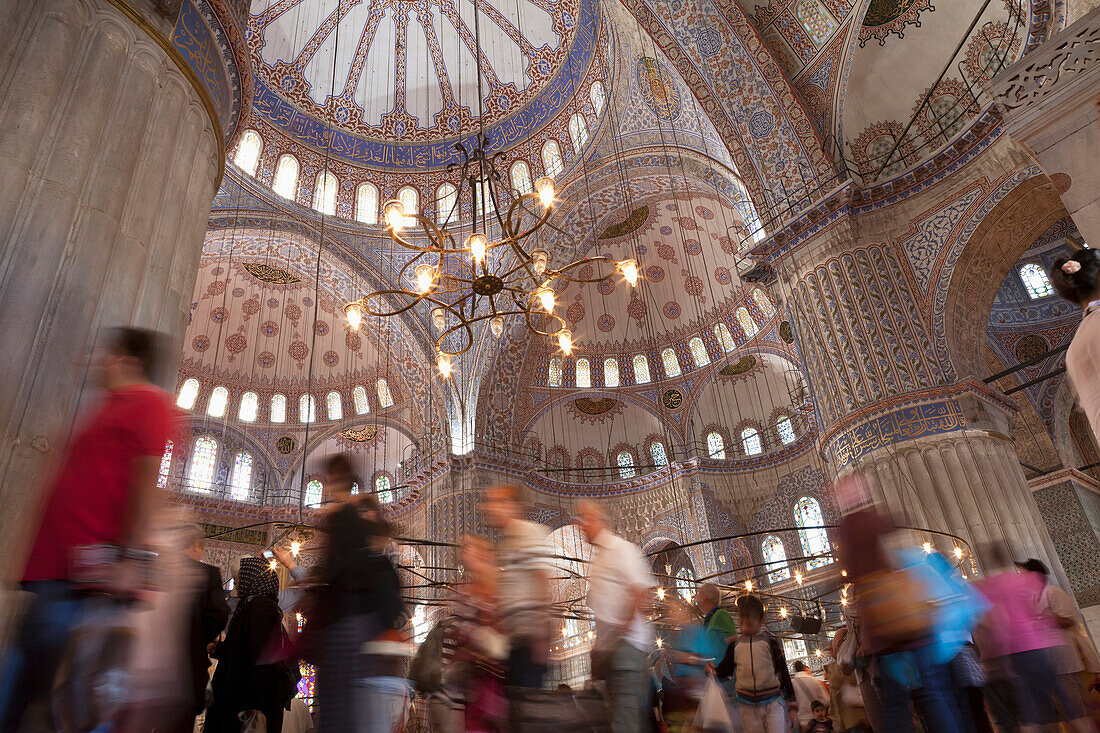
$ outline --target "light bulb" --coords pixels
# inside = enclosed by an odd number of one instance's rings
[[[803,577],[801,571],[796,570],[795,572],[795,576],[796,582],[800,585],[804,584],[803,583]]]
[[[961,560],[963,556],[963,549],[959,546],[954,546],[953,553],[956,558],[957,559]]]
[[[549,253],[544,250],[537,249],[532,252],[532,265],[535,273],[540,276],[545,273],[549,260]]]
[[[484,259],[487,251],[488,241],[485,235],[480,233],[470,235],[466,241],[467,246],[470,250],[473,260],[479,263]]]
[[[931,554],[933,550],[932,551],[932,546],[930,542],[926,541],[922,544],[923,551],[927,554]]]
[[[638,267],[638,263],[632,259],[627,259],[619,263],[619,268],[629,285],[633,287],[637,284],[639,274]]]
[[[543,177],[536,181],[535,186],[540,201],[545,208],[549,208],[552,205],[555,194],[554,180],[548,177]]]
[[[440,352],[437,357],[437,365],[441,375],[445,379],[449,378],[452,370],[451,356],[445,353]]]
[[[783,618],[787,618],[788,614],[788,609],[784,607],[780,609],[780,616]]]
[[[819,649],[815,651],[815,655],[820,658],[822,655],[822,651]]]
[[[656,640],[656,645],[659,649],[664,647],[663,646],[663,639],[659,637]]]
[[[271,560],[269,564],[270,570],[275,571],[277,570],[278,562],[275,559]]]
[[[422,264],[415,269],[416,280],[418,289],[422,293],[428,293],[432,288],[435,272],[434,267],[428,264]]]
[[[554,291],[548,288],[542,288],[537,292],[537,296],[543,309],[548,313],[552,312],[555,304],[555,298]]]
[[[405,214],[405,209],[403,203],[398,200],[392,200],[387,202],[384,208],[384,216],[387,226],[395,230],[399,231],[404,228]]]
[[[299,541],[293,541],[291,544],[291,551],[292,555],[296,557],[300,554],[301,544]]]
[[[494,316],[489,323],[491,332],[495,337],[499,337],[502,335],[504,328],[504,321],[502,316]]]
[[[431,311],[433,324],[437,330],[443,330],[446,325],[446,316],[445,311],[441,308],[436,308]]]
[[[753,584],[751,579],[745,581],[745,587],[746,591],[751,593],[753,589]]]
[[[660,600],[664,600],[665,596],[665,589],[662,587],[658,587],[656,591],[657,598]]]
[[[562,627],[562,634],[563,638],[567,638],[568,636],[568,631],[566,627]]]
[[[350,326],[355,331],[359,330],[362,320],[362,311],[359,305],[355,303],[346,305],[345,309],[345,313]]]
[[[564,329],[558,333],[558,342],[561,349],[566,355],[570,354],[573,344],[571,331]]]

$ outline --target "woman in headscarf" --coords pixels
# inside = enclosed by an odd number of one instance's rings
[[[280,733],[285,705],[293,695],[287,696],[286,675],[279,664],[260,664],[261,655],[281,634],[281,614],[278,603],[279,578],[265,560],[258,557],[243,557],[237,579],[238,604],[229,622],[224,641],[218,646],[214,656],[219,661],[212,680],[213,701],[205,720],[204,733],[224,733],[240,731],[242,726],[241,712],[256,710],[264,714],[268,733]]]

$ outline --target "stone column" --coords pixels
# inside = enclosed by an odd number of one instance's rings
[[[0,187],[0,390],[0,533],[17,551],[4,570],[21,568],[22,550],[48,470],[54,468],[76,417],[96,385],[89,361],[102,330],[125,324],[156,329],[170,335],[173,354],[180,347],[209,208],[221,172],[220,134],[182,59],[163,40],[171,31],[149,3],[118,0],[0,0]]]

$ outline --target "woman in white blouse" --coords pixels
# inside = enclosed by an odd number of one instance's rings
[[[1056,291],[1063,297],[1080,305],[1084,312],[1082,321],[1067,352],[1066,363],[1067,372],[1077,393],[1079,404],[1089,421],[1094,433],[1100,442],[1100,317],[1097,313],[1100,309],[1100,254],[1096,250],[1085,248],[1076,252],[1069,258],[1057,258],[1051,272],[1051,281]]]

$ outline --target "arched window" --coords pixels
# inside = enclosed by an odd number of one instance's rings
[[[356,414],[361,415],[369,413],[369,404],[366,391],[363,386],[356,386],[353,390],[353,401]]]
[[[714,333],[717,340],[722,349],[727,353],[733,350],[737,346],[726,323],[717,323],[714,328]]]
[[[270,416],[271,423],[284,423],[286,419],[286,415],[287,401],[285,396],[281,394],[274,394],[271,399]]]
[[[239,405],[238,414],[238,419],[248,422],[252,422],[256,420],[258,415],[258,407],[259,397],[257,393],[249,391],[243,394]]]
[[[218,386],[213,389],[210,395],[207,407],[207,414],[213,417],[219,418],[225,416],[229,395],[228,389],[223,386]]]
[[[255,177],[263,145],[262,139],[256,131],[250,129],[245,131],[239,142],[233,158],[234,164],[249,175]]]
[[[632,453],[627,450],[622,450],[617,455],[616,461],[619,468],[619,473],[620,477],[625,479],[635,477],[634,459]]]
[[[394,498],[390,480],[388,476],[384,474],[379,474],[375,481],[375,489],[377,501],[382,504],[388,504],[393,502]]]
[[[444,226],[456,220],[458,212],[457,210],[458,192],[457,188],[451,183],[444,183],[437,189],[436,198],[436,220],[439,225]]]
[[[797,18],[815,45],[820,46],[825,43],[836,27],[836,22],[822,9],[818,0],[801,0],[797,7],[796,14]]]
[[[548,386],[553,387],[560,387],[562,383],[562,358],[555,356],[550,359],[548,370]]]
[[[277,194],[292,201],[296,199],[299,171],[299,162],[292,154],[283,154],[278,161],[271,189]]]
[[[582,114],[576,113],[570,119],[568,127],[574,150],[579,155],[583,151],[583,146],[587,143],[589,136],[586,120]]]
[[[735,312],[735,316],[739,324],[747,337],[751,338],[759,331],[759,327],[751,316],[748,310],[744,307],[738,307]]]
[[[357,188],[356,203],[356,220],[362,223],[371,224],[377,224],[379,213],[379,192],[377,187],[370,183],[363,183]]]
[[[575,371],[575,383],[577,388],[587,388],[591,387],[590,361],[586,358],[581,358],[576,360]]]
[[[546,175],[552,178],[558,176],[563,170],[563,165],[561,155],[560,148],[556,140],[550,139],[542,147],[541,155]]]
[[[650,451],[652,460],[655,466],[659,468],[667,466],[668,462],[667,456],[664,444],[660,441],[654,440],[650,445]]]
[[[336,199],[338,187],[338,181],[335,175],[330,172],[326,172],[318,176],[315,188],[312,207],[316,210],[326,215],[331,216],[335,215],[336,211]]]
[[[306,507],[313,508],[317,508],[321,506],[323,495],[323,487],[320,481],[315,479],[308,482],[305,489],[305,498],[304,502]]]
[[[632,361],[635,384],[641,384],[648,383],[651,378],[647,356],[640,354],[634,356]]]
[[[159,469],[157,485],[159,489],[167,486],[170,470],[174,445],[170,439],[166,443]]]
[[[299,406],[299,418],[300,422],[306,424],[316,422],[316,402],[312,395],[305,394],[300,397]]]
[[[606,101],[606,97],[603,84],[599,81],[594,81],[590,89],[590,99],[594,111],[597,116],[601,115]]]
[[[801,529],[798,530],[804,556],[820,556],[831,552],[827,531],[823,528],[824,520],[820,504],[817,500],[811,497],[801,497],[796,504],[794,512],[796,525]],[[816,557],[807,562],[807,567],[811,569],[823,566],[833,561],[830,557]]]
[[[762,443],[759,431],[755,428],[751,427],[746,427],[741,433],[741,441],[745,454],[749,456],[757,455],[762,453]]]
[[[791,576],[784,547],[782,541],[776,535],[768,535],[762,542],[762,552],[768,571],[767,578],[770,583],[776,583],[790,578]]]
[[[331,391],[326,397],[326,409],[329,420],[341,420],[343,416],[342,413],[342,399],[340,394],[336,391]]]
[[[404,227],[414,227],[417,221],[412,217],[419,212],[419,195],[416,189],[410,186],[405,186],[398,191],[397,198],[403,205],[405,214]]]
[[[706,437],[708,457],[716,459],[725,459],[725,443],[721,434],[716,431],[711,431]]]
[[[788,415],[783,415],[778,418],[776,425],[777,434],[782,444],[787,445],[794,441],[796,438],[792,421]]]
[[[705,345],[701,337],[693,337],[689,342],[689,348],[696,367],[702,367],[710,363],[709,355]]]
[[[382,378],[377,380],[376,388],[380,405],[383,408],[391,407],[394,403],[392,395],[386,379]]]
[[[520,195],[528,194],[533,192],[533,185],[529,166],[525,161],[519,160],[514,163],[511,168],[511,180],[513,189]]]
[[[604,360],[603,365],[604,387],[618,387],[620,382],[618,360],[614,358],[609,358]]]
[[[250,453],[240,452],[235,456],[230,483],[230,497],[239,501],[247,501],[249,497],[253,466],[253,459]]]
[[[662,350],[661,357],[664,370],[666,377],[675,377],[681,374],[681,368],[676,354],[673,348],[668,347]]]
[[[762,290],[758,289],[753,292],[752,297],[757,306],[768,320],[775,315],[776,310],[770,298]]]
[[[676,573],[676,591],[685,602],[692,603],[695,591],[694,573],[688,568],[684,567],[679,569]]]
[[[177,406],[189,410],[193,408],[199,392],[199,383],[197,379],[189,378],[181,386],[177,401]]]
[[[207,493],[211,491],[215,475],[218,449],[218,443],[213,437],[203,436],[196,439],[192,454],[191,463],[188,474],[188,488],[193,491]]]
[[[1026,291],[1030,299],[1037,299],[1053,295],[1054,291],[1050,280],[1047,274],[1040,264],[1029,263],[1020,268],[1020,276]]]

